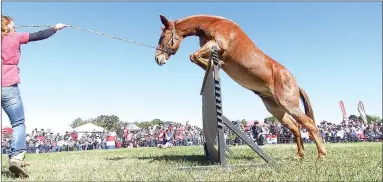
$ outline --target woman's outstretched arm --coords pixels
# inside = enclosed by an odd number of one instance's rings
[[[61,24],[57,24],[56,26],[43,30],[37,32],[31,33],[30,32],[28,42],[37,41],[49,38],[57,32],[57,30],[59,30],[67,26],[68,25]]]

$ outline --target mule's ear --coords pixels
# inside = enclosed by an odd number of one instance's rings
[[[162,31],[166,29],[165,28],[163,25],[162,27],[160,27]]]
[[[165,16],[161,15],[160,16],[161,22],[162,22],[165,27],[165,28],[169,27],[169,22],[167,18]]]

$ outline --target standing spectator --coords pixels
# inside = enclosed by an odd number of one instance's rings
[[[31,140],[31,138],[29,134],[26,134],[26,143],[29,143]]]
[[[56,26],[34,33],[16,33],[14,27],[14,21],[8,16],[2,16],[1,20],[2,48],[1,54],[2,62],[2,101],[1,99],[2,106],[11,123],[13,131],[11,142],[11,150],[8,156],[9,158],[9,170],[17,176],[20,174],[27,177],[28,175],[26,171],[21,167],[25,166],[24,160],[26,152],[26,145],[25,138],[26,134],[25,127],[24,109],[18,84],[20,83],[20,78],[19,74],[20,70],[18,67],[21,52],[20,49],[21,45],[29,42],[42,40],[48,38],[57,32],[56,31],[67,26],[63,24],[57,24]]]
[[[122,143],[122,144],[125,149],[128,145],[127,139],[129,132],[128,128],[126,127],[124,128],[123,128]]]
[[[47,134],[46,139],[53,140],[54,140],[53,134],[54,133],[50,132],[48,133]]]
[[[77,135],[76,131],[74,131],[71,133],[71,137],[73,141],[77,142],[78,137],[78,133]]]
[[[258,126],[256,126],[260,123],[257,121],[255,121],[251,128],[251,130],[253,134],[253,138],[256,142],[258,140],[258,136],[260,132]]]
[[[36,137],[38,133],[36,132],[38,132],[36,127],[32,132],[31,135],[32,138],[35,138]]]
[[[57,142],[61,140],[60,132],[59,134],[58,132],[54,138],[55,141]]]
[[[108,134],[104,129],[103,132],[101,134],[102,145],[101,148],[104,149],[106,148],[106,139],[108,135]]]
[[[35,144],[35,140],[32,138],[31,138],[28,143],[27,146],[28,144],[28,151],[27,152],[31,153],[35,153],[36,151]]]
[[[71,136],[67,130],[66,133],[64,135],[64,140],[67,141],[69,140]]]
[[[133,134],[130,132],[129,131],[126,137],[126,143],[127,147],[133,147],[133,143],[132,142],[133,138]]]
[[[123,138],[124,134],[124,126],[120,126],[122,127],[116,131],[118,132],[116,132],[118,138]]]
[[[92,137],[90,136],[92,135],[87,135],[86,144],[86,149],[84,150],[89,150],[93,148],[91,148],[93,145],[94,141]]]

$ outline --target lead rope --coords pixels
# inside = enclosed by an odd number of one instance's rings
[[[67,27],[70,27],[75,29],[84,31],[96,34],[110,38],[116,39],[121,41],[130,43],[134,44],[151,48],[155,48],[154,49],[163,51],[169,53],[172,51],[168,50],[157,48],[153,46],[148,45],[134,41],[127,40],[125,39],[110,35],[106,34],[91,30],[82,28],[81,27],[77,27],[72,25],[67,25]],[[29,28],[31,27],[36,28],[48,28],[53,27],[55,26],[39,25],[27,25],[23,26],[15,26],[15,28]]]

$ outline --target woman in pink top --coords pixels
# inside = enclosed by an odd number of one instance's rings
[[[11,140],[11,150],[9,154],[9,170],[16,175],[29,176],[22,168],[26,165],[23,162],[26,152],[26,141],[25,122],[23,105],[18,86],[19,82],[20,84],[19,70],[18,66],[20,58],[20,45],[25,44],[29,42],[43,40],[55,34],[57,30],[63,29],[66,25],[62,24],[58,24],[53,27],[33,33],[16,33],[14,27],[14,22],[9,16],[1,16],[1,28],[2,46],[1,50],[2,66],[2,74],[1,83],[2,87],[1,104],[11,123],[13,130],[13,134]]]

